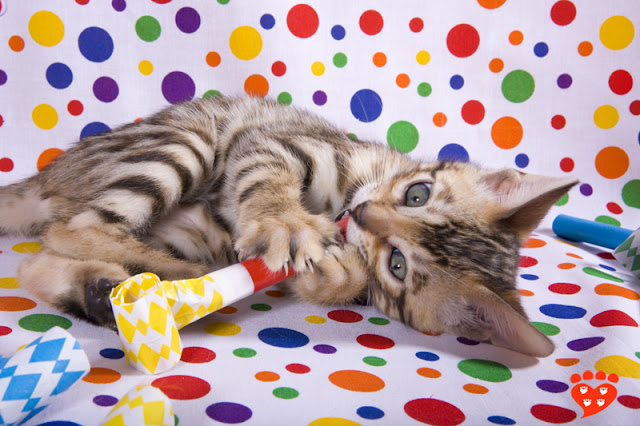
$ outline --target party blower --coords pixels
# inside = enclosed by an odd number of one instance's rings
[[[181,359],[182,345],[178,330],[187,325],[205,316],[294,275],[293,270],[274,273],[268,269],[261,259],[256,257],[210,273],[199,278],[173,281],[161,281],[157,275],[150,273],[139,274],[128,279],[113,289],[110,295],[110,299],[124,352],[128,362],[144,374],[157,374],[169,370]],[[336,222],[344,236],[349,221],[349,217]]]

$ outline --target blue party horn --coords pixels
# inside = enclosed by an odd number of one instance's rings
[[[578,242],[584,242],[604,247],[611,249],[615,249],[619,246],[632,234],[632,230],[627,229],[599,222],[592,221],[561,214],[555,218],[552,225],[552,229],[556,235],[565,239]]]

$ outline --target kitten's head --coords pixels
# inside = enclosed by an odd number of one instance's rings
[[[369,299],[382,312],[423,332],[455,334],[474,340],[487,342],[538,357],[550,356],[554,348],[552,342],[529,322],[521,305],[519,291],[515,288],[520,246],[554,203],[578,181],[525,174],[513,170],[487,171],[467,163],[432,163],[417,165],[411,169],[362,187],[355,195],[351,204],[352,221],[358,226],[350,226],[347,236],[349,242],[357,245],[374,274],[369,287]]]

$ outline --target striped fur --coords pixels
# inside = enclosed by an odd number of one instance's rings
[[[114,326],[106,297],[110,288],[133,273],[147,269],[166,279],[190,278],[207,273],[211,263],[222,265],[260,255],[271,269],[294,268],[299,274],[287,284],[301,299],[315,303],[348,303],[365,296],[383,312],[422,331],[455,333],[539,356],[548,355],[554,346],[527,321],[514,286],[519,246],[552,204],[576,182],[523,174],[509,170],[489,172],[470,164],[415,161],[379,144],[354,141],[323,120],[308,113],[267,100],[218,98],[181,103],[144,120],[80,141],[39,174],[20,183],[0,189],[0,232],[41,235],[46,250],[22,262],[18,274],[21,284],[39,298],[67,312],[100,325]],[[418,181],[430,184],[432,191],[427,203],[419,208],[404,206],[407,189]],[[407,275],[402,281],[390,274],[389,259],[392,249],[399,249],[406,259]],[[333,220],[346,209],[355,216],[346,241],[342,241]]]

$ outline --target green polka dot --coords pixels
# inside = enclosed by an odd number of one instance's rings
[[[390,323],[390,321],[389,320],[385,318],[376,317],[372,317],[368,319],[369,322],[376,325],[386,325]]]
[[[417,128],[411,123],[407,121],[397,121],[390,126],[387,133],[387,143],[393,148],[401,152],[406,153],[411,152],[417,146],[419,139],[419,134]]]
[[[141,39],[145,41],[150,42],[154,41],[158,39],[161,33],[161,27],[157,19],[151,16],[146,15],[139,18],[136,22],[135,29],[137,34]]]
[[[271,305],[263,304],[257,303],[259,304],[255,304],[251,305],[251,309],[255,310],[256,311],[268,311],[272,309]]]
[[[258,353],[254,350],[249,348],[238,348],[233,351],[233,354],[238,357],[243,358],[250,358],[256,355]]]
[[[429,96],[432,92],[432,88],[430,84],[425,82],[423,82],[418,85],[417,90],[418,94],[423,97],[425,97]]]
[[[623,186],[622,191],[622,198],[625,204],[631,207],[640,208],[640,180],[635,179],[628,182]]]
[[[218,3],[222,5],[224,5],[228,4],[230,0],[217,0]]]
[[[595,221],[598,222],[603,223],[615,226],[620,227],[621,225],[620,221],[612,217],[604,215],[602,215],[597,217],[596,216]]]
[[[505,76],[502,83],[502,91],[505,98],[511,102],[516,103],[520,103],[529,99],[533,94],[535,87],[535,82],[531,74],[523,70],[514,70]]]
[[[635,353],[636,357],[640,359],[640,352],[637,352]]]
[[[493,361],[477,359],[467,359],[458,363],[458,367],[460,371],[474,378],[495,383],[507,381],[512,378],[512,374],[508,367],[500,363]]]
[[[621,279],[609,274],[594,268],[590,267],[586,267],[582,269],[586,274],[612,281],[620,283],[624,282],[625,281]]]
[[[339,68],[346,66],[347,62],[347,57],[344,53],[340,52],[334,55],[333,60],[334,65]]]
[[[557,206],[563,206],[567,204],[569,200],[569,196],[568,193],[566,193],[554,204]]]
[[[387,361],[381,358],[373,356],[363,357],[363,362],[371,366],[383,366],[387,364]]]
[[[220,91],[216,90],[208,90],[207,93],[206,91],[202,97],[202,98],[207,99],[215,97],[223,97],[222,93]]]
[[[65,329],[69,329],[73,323],[69,319],[57,315],[49,314],[33,314],[21,318],[18,322],[19,326],[27,330],[37,332],[44,332],[53,327],[58,326]]]
[[[556,335],[560,333],[560,328],[554,325],[542,322],[532,322],[532,326],[533,325],[537,328],[544,334],[548,336],[552,336]]]
[[[356,134],[352,133],[348,133],[347,135],[350,139],[354,140],[358,140],[358,138]]]
[[[277,100],[277,102],[284,105],[290,105],[292,102],[292,97],[290,93],[286,92],[282,92],[278,95]]]
[[[281,399],[293,399],[298,397],[300,393],[296,390],[292,388],[284,387],[280,387],[273,390],[273,395]]]

